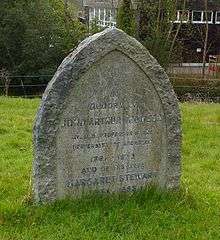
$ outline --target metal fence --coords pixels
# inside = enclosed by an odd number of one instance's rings
[[[186,77],[170,76],[171,81],[175,91],[178,97],[181,101],[195,100],[196,101],[209,101],[216,102],[220,103],[220,79],[203,79]],[[44,91],[48,83],[54,75],[29,75],[27,76],[9,76],[10,80],[10,83],[2,81],[0,87],[0,95],[6,95],[16,97],[32,98],[37,97],[42,97]],[[33,83],[36,82],[36,84]]]
[[[2,95],[25,97],[30,98],[37,97],[41,97],[48,83],[54,75],[25,75],[27,76],[22,75],[22,76],[17,75],[15,76],[8,76],[8,79],[10,79],[10,82],[2,80],[0,83],[0,94]]]

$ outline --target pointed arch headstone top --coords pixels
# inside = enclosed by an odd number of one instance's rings
[[[150,185],[154,185],[166,189],[178,189],[181,172],[181,130],[180,113],[177,99],[167,76],[165,72],[151,55],[139,42],[122,31],[116,29],[107,29],[84,40],[62,63],[45,91],[36,119],[34,129],[34,159],[33,170],[34,194],[36,202],[47,202],[68,197],[77,197],[92,191],[97,191],[106,193],[119,192],[131,192]]]

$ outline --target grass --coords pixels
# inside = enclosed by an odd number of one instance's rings
[[[220,104],[192,104],[186,103],[181,105],[183,120],[183,172],[180,192],[172,193],[163,193],[154,189],[138,192],[131,196],[121,195],[106,196],[102,195],[90,196],[83,199],[61,201],[45,206],[36,206],[30,200],[31,186],[30,182],[32,159],[32,123],[39,104],[39,99],[29,100],[0,97],[0,240],[7,240],[46,240],[69,239],[88,240],[92,239],[99,240],[119,239],[128,240],[154,240],[179,239],[220,240]]]

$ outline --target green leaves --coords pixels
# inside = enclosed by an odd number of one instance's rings
[[[0,7],[3,11],[0,14],[0,52],[2,53],[0,57],[0,68],[5,68],[12,74],[20,75],[53,74],[56,69],[64,57],[85,37],[86,31],[85,27],[74,18],[74,12],[69,8],[64,11],[64,5],[62,0],[41,0],[27,1],[23,0],[21,1],[4,1],[4,3],[0,3]],[[66,10],[68,13],[68,19],[64,17]]]
[[[135,22],[134,9],[133,11],[131,0],[123,0],[121,5],[118,10],[117,19],[117,24],[118,28],[122,29],[123,31],[132,36],[136,35],[135,34]]]

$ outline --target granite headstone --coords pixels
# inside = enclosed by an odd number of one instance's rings
[[[34,130],[34,147],[35,153],[34,166],[34,194],[36,202],[47,202],[68,197],[76,197],[94,191],[107,193],[116,192],[132,192],[145,186],[154,185],[166,189],[176,189],[179,185],[181,170],[181,139],[180,116],[178,102],[167,75],[157,62],[139,42],[118,29],[107,29],[102,32],[92,36],[83,41],[62,63],[45,91],[39,111],[37,115]]]

